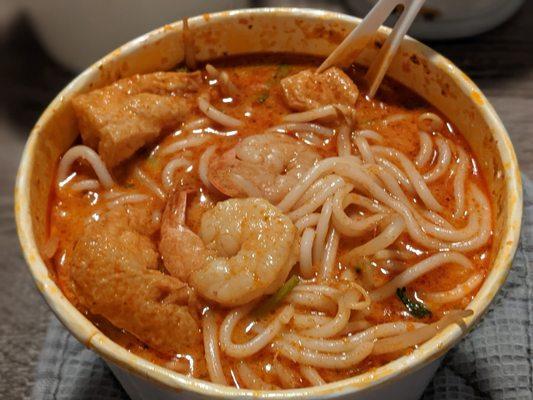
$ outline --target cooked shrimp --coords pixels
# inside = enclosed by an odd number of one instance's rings
[[[286,103],[292,108],[298,111],[306,111],[329,105],[336,105],[346,117],[353,119],[355,112],[354,107],[359,94],[359,90],[355,84],[343,71],[336,67],[332,67],[322,73],[317,74],[309,69],[287,77],[281,80],[281,84]]]
[[[203,296],[225,306],[242,305],[278,289],[286,279],[298,256],[298,242],[297,229],[289,218],[264,199],[231,199],[220,202],[213,208],[203,214],[198,235],[191,231],[185,224],[186,193],[181,192],[170,199],[164,214],[159,248],[166,268],[171,274],[186,281]]]
[[[73,287],[81,304],[94,314],[103,316],[114,325],[129,332],[145,343],[164,353],[190,353],[191,348],[201,348],[202,337],[194,308],[194,296],[187,284],[174,277],[161,273],[158,269],[158,254],[150,236],[155,230],[155,226],[150,226],[150,210],[145,207],[128,205],[114,208],[101,217],[99,221],[93,221],[86,226],[83,233],[75,245],[71,259],[71,274],[73,281]],[[203,360],[203,355],[199,354],[197,360]]]
[[[275,204],[281,200],[298,181],[306,171],[314,165],[321,157],[313,148],[286,135],[278,133],[267,133],[263,134],[247,137],[230,150],[218,157],[213,157],[209,167],[208,177],[211,183],[221,192],[231,197],[263,197]]]

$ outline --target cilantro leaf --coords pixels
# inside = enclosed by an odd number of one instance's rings
[[[430,310],[426,308],[424,304],[417,300],[409,297],[407,294],[407,289],[405,287],[396,289],[396,294],[405,306],[410,314],[417,318],[422,319],[420,318],[430,317],[432,314]]]

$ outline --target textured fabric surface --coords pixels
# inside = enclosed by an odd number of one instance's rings
[[[75,339],[61,324],[56,318],[52,316],[37,369],[37,375],[32,394],[32,399],[73,399],[80,400],[99,399],[106,400],[129,399],[102,359]]]
[[[509,278],[486,315],[474,330],[454,348],[450,351],[423,396],[423,400],[440,400],[463,399],[471,400],[494,399],[533,400],[533,367],[532,363],[533,323],[533,271],[530,264],[533,259],[533,184],[524,178],[524,218],[521,240]],[[37,370],[36,382],[32,395],[33,399],[81,400],[98,399],[108,400],[129,399],[102,360],[78,342],[53,318],[50,322]]]

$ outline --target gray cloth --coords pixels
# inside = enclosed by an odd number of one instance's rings
[[[476,329],[451,350],[424,394],[423,400],[480,399],[510,399],[533,400],[533,367],[532,363],[533,323],[533,271],[529,261],[533,259],[533,184],[525,179],[524,196],[524,217],[521,241],[508,279],[486,315]],[[32,395],[32,399],[75,399],[79,400],[100,399],[106,400],[129,399],[102,360],[82,345],[65,330],[54,317],[50,323],[38,366],[35,386]]]

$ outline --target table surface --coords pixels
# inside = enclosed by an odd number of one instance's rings
[[[53,62],[41,48],[28,20],[0,0],[0,172],[0,275],[0,382],[0,398],[11,399],[29,398],[34,377],[34,371],[51,313],[35,288],[20,252],[13,215],[13,203],[12,194],[17,166],[28,133],[42,109],[74,75]],[[478,84],[497,110],[509,132],[516,149],[522,170],[527,176],[533,176],[533,1],[527,1],[519,13],[508,22],[492,31],[474,38],[428,44],[452,60]]]

